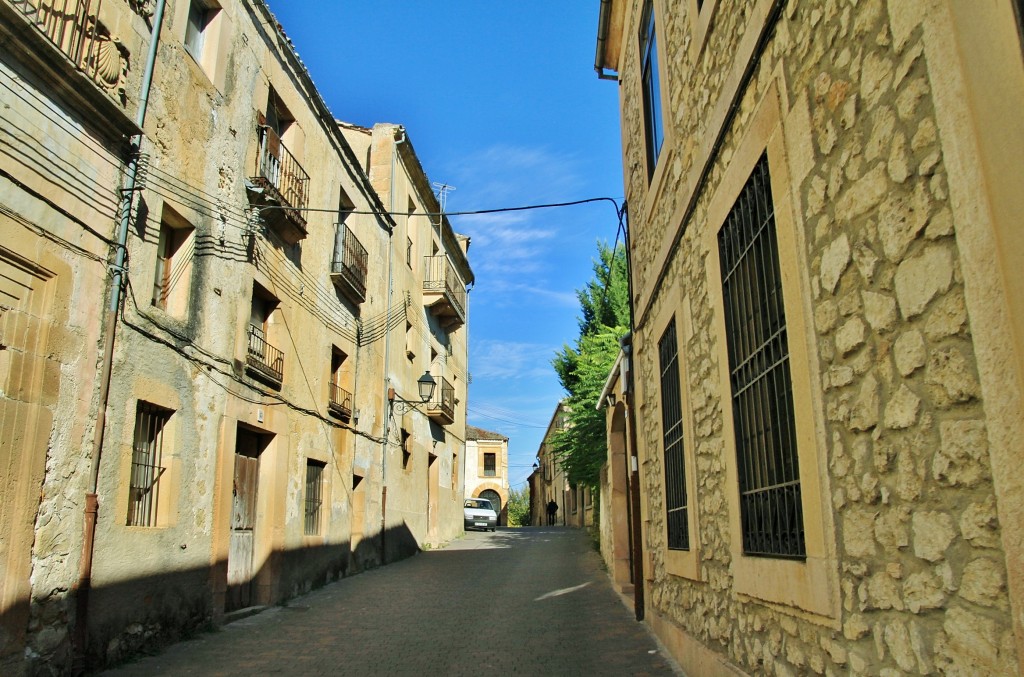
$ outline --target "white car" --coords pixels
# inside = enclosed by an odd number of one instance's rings
[[[479,529],[495,531],[497,523],[497,514],[489,500],[480,498],[471,498],[465,500],[464,507],[464,525],[466,530],[475,529]]]

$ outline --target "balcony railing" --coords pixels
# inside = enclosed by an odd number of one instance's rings
[[[22,13],[47,39],[71,61],[74,66],[97,84],[107,89],[117,83],[121,75],[121,58],[117,48],[105,30],[101,27],[97,18],[100,12],[102,0],[9,0],[9,4]]]
[[[433,314],[439,318],[446,329],[457,328],[466,322],[466,292],[465,285],[459,277],[447,256],[439,255],[425,257],[425,267],[423,287],[424,295],[424,303],[430,307]]]
[[[281,351],[267,343],[263,329],[254,325],[249,325],[247,357],[246,362],[248,367],[258,374],[278,385],[283,381],[283,360],[284,356]]]
[[[341,238],[340,247],[336,248],[331,270],[332,279],[337,287],[356,304],[362,303],[365,299],[368,267],[368,257],[366,249],[347,225],[337,224]]]
[[[433,399],[426,404],[426,412],[429,417],[439,423],[445,425],[453,423],[455,419],[455,393],[454,386],[443,377],[435,377],[437,383]]]
[[[330,383],[329,400],[329,411],[343,418],[350,418],[352,414],[352,408],[353,394],[333,383]]]
[[[306,222],[304,211],[307,205],[310,177],[283,143],[277,133],[265,124],[261,115],[258,130],[259,148],[255,175],[252,182],[265,190],[264,203],[276,208],[264,210],[263,214],[269,224],[277,226],[280,234],[287,243],[293,244],[306,237]]]

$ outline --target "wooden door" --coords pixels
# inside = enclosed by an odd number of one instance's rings
[[[252,581],[254,576],[253,567],[256,519],[257,493],[259,469],[259,435],[239,429],[234,462],[233,495],[227,577],[227,591],[225,611],[232,611],[253,605]]]

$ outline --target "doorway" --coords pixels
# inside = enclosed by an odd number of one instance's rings
[[[498,516],[498,524],[504,526],[502,518],[502,504],[500,495],[495,490],[487,489],[479,493],[479,498],[481,498],[489,500]]]
[[[227,574],[227,591],[225,605],[226,612],[248,607],[255,603],[254,582],[254,555],[257,533],[257,497],[259,482],[260,456],[273,437],[241,426],[237,430],[234,459],[231,522]]]

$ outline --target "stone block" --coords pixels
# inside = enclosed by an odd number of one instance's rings
[[[893,356],[899,373],[905,377],[911,374],[920,367],[924,366],[927,355],[925,341],[920,332],[916,330],[910,330],[899,336],[893,346]]]
[[[988,442],[984,422],[976,420],[953,420],[940,422],[939,429],[941,442],[933,461],[932,472],[937,481],[952,486],[971,487],[990,477],[988,462]]]
[[[924,184],[918,183],[911,192],[895,191],[885,198],[879,208],[878,231],[884,253],[887,259],[895,263],[901,261],[910,245],[918,236],[927,223],[930,210],[929,197]]]
[[[927,248],[918,256],[903,260],[898,267],[894,280],[897,300],[904,318],[909,319],[921,314],[936,296],[947,291],[952,284],[953,276],[953,262],[952,255],[946,247],[932,246]]]
[[[864,379],[851,411],[850,416],[850,428],[857,431],[868,430],[876,426],[879,419],[880,397],[878,381],[872,374],[868,374]]]
[[[864,343],[866,339],[866,328],[864,322],[858,317],[854,316],[842,325],[836,333],[836,347],[840,354],[844,356],[860,348]]]
[[[908,609],[915,614],[932,609],[940,608],[945,604],[947,597],[941,580],[930,570],[910,574],[903,583],[903,596]]]
[[[856,508],[851,510],[843,516],[843,542],[845,551],[850,557],[866,558],[873,557],[877,551],[874,536],[874,523],[876,516],[876,512],[862,508]]]
[[[921,400],[905,383],[900,385],[895,395],[890,399],[885,408],[884,425],[890,429],[907,429],[916,423],[920,408]]]
[[[978,558],[969,562],[965,568],[960,582],[959,595],[963,598],[980,606],[991,607],[1006,607],[1006,582],[1003,567],[992,559],[984,558]]]
[[[849,240],[845,232],[830,243],[825,249],[822,255],[820,277],[822,288],[830,293],[834,293],[842,274],[849,264],[851,257],[851,250]]]
[[[952,518],[947,512],[927,511],[919,511],[912,516],[913,552],[917,557],[930,562],[937,562],[945,558],[947,550],[956,536],[955,524]]]
[[[925,376],[925,383],[929,385],[936,405],[942,407],[955,403],[966,402],[980,397],[980,387],[971,365],[963,353],[957,347],[946,347],[935,351],[929,356]]]
[[[869,291],[863,291],[862,296],[865,318],[876,332],[886,332],[892,329],[898,316],[896,301],[890,296]]]

